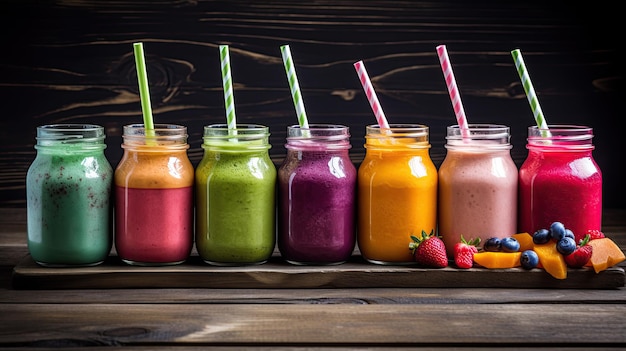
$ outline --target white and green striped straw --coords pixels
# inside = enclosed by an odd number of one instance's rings
[[[516,49],[511,51],[518,73],[525,91],[537,125],[540,130],[543,137],[549,137],[550,134],[547,123],[544,116],[531,81],[520,50]]]
[[[219,47],[221,67],[222,80],[223,84],[226,113],[228,127],[230,134],[235,134],[236,126],[236,120],[234,100],[231,72],[230,66],[229,49],[227,45],[220,45]]]
[[[301,128],[308,129],[309,127],[307,118],[302,97],[299,86],[290,50],[289,45],[284,45],[280,47],[285,68],[295,108],[297,114],[298,122]],[[304,130],[302,134],[307,134]]]

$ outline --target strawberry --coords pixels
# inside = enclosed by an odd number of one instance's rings
[[[461,242],[459,242],[454,245],[453,252],[455,265],[459,268],[468,269],[473,266],[473,259],[474,253],[478,252],[477,246],[480,242],[480,238],[471,239],[470,241],[466,241],[464,237],[461,234]]]
[[[417,236],[411,235],[412,242],[409,245],[409,249],[412,251],[415,262],[421,265],[429,267],[442,268],[448,266],[448,260],[445,245],[442,239],[433,233],[433,231],[429,234],[422,230],[422,238],[418,238]]]
[[[590,259],[592,255],[593,249],[588,243],[591,237],[590,234],[586,234],[585,238],[581,239],[574,252],[563,257],[568,267],[575,268],[582,268]]]
[[[599,239],[600,238],[604,238],[605,236],[603,232],[599,230],[593,230],[589,229],[591,230],[587,230],[586,234],[590,236],[589,240]]]

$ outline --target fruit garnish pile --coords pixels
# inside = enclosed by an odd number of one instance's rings
[[[549,228],[541,229],[532,234],[526,233],[518,233],[504,239],[492,238],[488,239],[482,249],[474,255],[474,262],[479,266],[487,268],[508,268],[521,267],[527,270],[535,268],[541,268],[557,279],[566,279],[568,268],[579,268],[590,267],[597,273],[616,265],[625,260],[626,256],[615,242],[598,230],[589,230],[577,244],[574,238],[574,234],[560,222],[553,222]]]
[[[480,239],[473,239],[467,240],[461,235],[461,241],[455,245],[453,250],[455,266],[461,269],[468,269],[474,267],[492,269],[503,269],[520,267],[526,270],[543,269],[556,279],[566,279],[568,268],[577,269],[593,269],[597,274],[626,260],[625,254],[613,240],[605,236],[601,230],[588,230],[583,239],[576,242],[573,233],[560,222],[553,222],[549,228],[541,229],[532,234],[526,233],[517,233],[505,238],[488,238],[480,248]],[[416,263],[426,267],[441,268],[449,266],[444,243],[436,234],[423,232],[420,238],[411,234],[412,243],[408,244]]]

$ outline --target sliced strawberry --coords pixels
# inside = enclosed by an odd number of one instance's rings
[[[590,237],[589,241],[590,240],[598,239],[600,238],[604,238],[605,236],[603,232],[599,230],[587,230],[586,235],[587,233]]]
[[[585,238],[580,241],[575,251],[568,255],[564,256],[564,259],[568,267],[575,268],[581,268],[587,264],[591,258],[593,251],[593,247],[587,244],[592,236],[590,234],[586,234]]]

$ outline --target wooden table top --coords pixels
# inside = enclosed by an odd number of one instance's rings
[[[166,269],[134,269],[118,265],[114,256],[101,267],[43,270],[30,262],[26,242],[26,215],[24,209],[0,209],[0,348],[88,348],[109,346],[118,348],[178,350],[214,347],[222,349],[398,349],[407,348],[447,350],[458,349],[565,349],[571,347],[621,349],[626,347],[626,289],[623,285],[625,263],[598,275],[589,271],[569,270],[568,282],[555,283],[544,271],[491,271],[476,269],[460,272],[452,268],[427,270],[408,267],[379,267],[362,262],[357,256],[348,264],[330,267],[294,267],[275,260],[257,267],[218,269],[205,266],[193,260],[179,267]],[[626,246],[626,209],[605,210],[602,230],[625,250]]]

